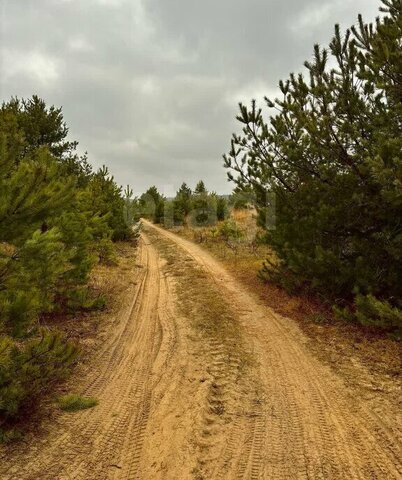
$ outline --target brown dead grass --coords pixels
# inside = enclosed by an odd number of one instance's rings
[[[400,402],[400,393],[397,380],[400,376],[402,361],[402,343],[389,338],[386,333],[359,325],[349,324],[336,319],[329,307],[313,298],[291,295],[275,285],[261,281],[257,275],[265,259],[273,254],[266,245],[251,246],[246,241],[235,251],[229,247],[221,240],[208,238],[208,235],[204,235],[202,245],[223,263],[227,269],[251,291],[257,294],[264,303],[280,315],[292,318],[297,322],[309,339],[310,350],[325,363],[342,375],[347,384],[365,389],[368,399],[377,394],[387,394],[390,401],[396,405]],[[232,215],[245,231],[250,231],[255,218],[252,211],[234,211]],[[194,241],[194,230],[187,228],[174,230],[181,236]]]

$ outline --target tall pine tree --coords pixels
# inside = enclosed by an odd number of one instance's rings
[[[223,158],[231,180],[235,181],[239,189],[251,189],[255,194],[262,227],[271,204],[272,194],[276,195],[276,229],[267,231],[267,240],[276,251],[279,261],[274,264],[267,262],[265,272],[268,277],[291,288],[310,288],[341,306],[348,305],[360,321],[394,327],[402,326],[402,277],[402,103],[402,5],[400,0],[382,0],[382,10],[385,15],[377,19],[375,25],[365,24],[360,15],[358,25],[342,35],[338,26],[328,50],[315,46],[313,60],[305,63],[306,75],[291,74],[289,79],[279,82],[282,97],[274,100],[266,99],[267,106],[278,111],[267,121],[254,100],[249,108],[241,104],[238,119],[243,125],[242,134],[233,136],[230,153]]]

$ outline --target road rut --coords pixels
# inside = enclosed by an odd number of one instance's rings
[[[92,360],[87,375],[76,382],[81,394],[96,397],[100,402],[96,408],[74,414],[63,414],[47,436],[36,444],[17,448],[1,458],[0,473],[1,480],[206,479],[349,479],[400,479],[402,475],[399,446],[401,438],[396,419],[384,412],[379,415],[352,394],[338,376],[309,352],[305,338],[294,322],[277,315],[237,282],[213,257],[196,245],[145,221],[138,255],[138,277],[102,348]]]

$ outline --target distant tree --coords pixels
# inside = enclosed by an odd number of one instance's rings
[[[122,192],[122,188],[116,184],[114,177],[110,175],[107,167],[103,166],[92,177],[83,195],[87,202],[92,212],[97,215],[105,218],[111,231],[111,236],[112,240],[124,240],[130,238],[130,228],[127,224],[124,215],[125,203]]]
[[[194,225],[199,226],[203,226],[210,225],[216,222],[217,218],[217,195],[214,193],[209,194],[204,183],[201,179],[198,183],[194,191],[192,203],[191,221]]]
[[[156,186],[151,186],[140,198],[140,206],[144,216],[152,219],[157,224],[162,222],[164,215],[164,203],[165,199],[159,192]]]
[[[238,186],[234,188],[229,200],[229,204],[235,209],[244,209],[249,207],[255,204],[255,197],[253,189],[251,185],[248,185],[242,188]]]
[[[217,198],[217,207],[216,205],[217,211],[217,219],[218,221],[222,221],[226,219],[229,215],[228,204],[227,200],[223,197],[219,196]]]
[[[194,195],[207,194],[208,192],[203,181],[204,180],[200,180],[197,184],[194,191]]]
[[[177,192],[173,203],[174,217],[174,222],[177,224],[182,224],[185,220],[186,216],[190,213],[192,206],[192,190],[188,187],[186,183],[183,183],[180,188]]]

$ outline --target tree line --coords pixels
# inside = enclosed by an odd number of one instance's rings
[[[131,230],[124,216],[125,202],[121,189],[105,167],[94,172],[86,156],[77,155],[77,142],[67,141],[68,130],[60,108],[48,107],[42,99],[34,95],[31,99],[12,99],[0,107],[0,427],[5,420],[17,417],[22,410],[29,407],[59,379],[65,377],[77,358],[79,350],[75,343],[67,340],[58,331],[45,327],[45,315],[103,308],[106,299],[92,294],[88,286],[91,270],[97,263],[113,261],[114,251],[113,242],[130,238]]]
[[[185,183],[182,184],[173,199],[169,199],[162,195],[155,186],[150,187],[145,193],[131,201],[132,216],[136,221],[141,217],[151,219],[154,223],[163,224],[167,227],[183,225],[203,226],[210,225],[228,218],[230,202],[225,196],[221,196],[214,192],[209,192],[205,186],[204,181],[200,180],[193,190]]]
[[[265,98],[266,106],[272,113],[268,118],[253,100],[249,106],[241,104],[237,119],[242,125],[241,133],[233,135],[229,153],[223,157],[229,178],[241,190],[252,190],[256,198],[260,225],[265,228],[265,219],[275,198],[276,228],[266,229],[266,240],[276,253],[276,262],[266,262],[263,273],[266,278],[292,291],[312,292],[334,306],[336,313],[349,320],[401,331],[402,325],[402,3],[398,0],[382,0],[381,15],[374,24],[365,23],[360,15],[357,24],[342,34],[338,25],[328,49],[315,45],[312,60],[305,62],[306,70],[279,83],[281,97],[274,99]]]

